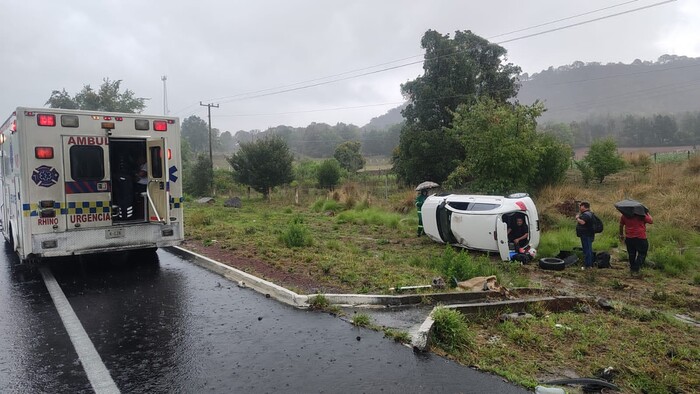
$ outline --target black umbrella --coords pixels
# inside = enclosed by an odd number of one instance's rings
[[[628,217],[639,216],[645,216],[649,211],[649,209],[641,203],[635,200],[627,199],[618,202],[614,204],[615,208],[624,215]]]

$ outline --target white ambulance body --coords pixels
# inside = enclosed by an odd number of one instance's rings
[[[540,225],[537,209],[532,199],[526,193],[519,193],[507,196],[467,195],[448,194],[429,196],[422,206],[421,212],[424,229],[427,236],[435,241],[442,243],[447,243],[464,248],[498,253],[503,261],[508,261],[516,252],[508,240],[508,229],[515,221],[519,217],[523,219],[529,234],[527,246],[531,249],[537,248],[540,240]]]
[[[182,189],[180,147],[180,127],[178,118],[136,114],[42,108],[18,108],[0,128],[0,183],[2,187],[2,199],[0,203],[0,229],[5,239],[22,261],[39,258],[152,248],[176,245],[183,239]]]

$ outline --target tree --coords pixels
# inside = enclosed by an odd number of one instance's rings
[[[339,163],[341,167],[352,173],[354,173],[364,167],[366,161],[360,152],[361,144],[359,141],[346,141],[337,147],[333,156]]]
[[[325,188],[331,190],[338,184],[340,177],[341,170],[341,166],[339,162],[335,159],[327,159],[322,162],[319,166],[317,172],[317,179],[320,187]]]
[[[212,171],[211,162],[208,155],[204,154],[199,154],[191,168],[186,168],[184,176],[184,189],[186,193],[198,196],[210,195],[212,191],[211,186],[213,174]]]
[[[45,104],[52,108],[77,109],[114,112],[135,113],[140,113],[145,107],[146,98],[141,98],[135,97],[135,93],[127,88],[124,92],[120,92],[121,84],[122,80],[118,80],[112,81],[108,78],[104,78],[101,87],[96,91],[88,84],[83,86],[83,89],[72,98],[64,88],[62,91],[54,90]]]
[[[450,176],[448,187],[457,187],[468,186],[471,191],[499,194],[532,189],[538,172],[537,168],[540,158],[539,139],[536,129],[536,118],[545,110],[542,104],[536,103],[531,106],[513,105],[486,98],[472,106],[462,105],[456,111],[453,126],[448,132],[469,151],[458,170]]]
[[[506,50],[469,31],[456,31],[454,39],[429,29],[422,38],[421,45],[425,49],[424,74],[402,85],[402,93],[409,103],[402,113],[406,120],[400,139],[398,148],[393,157],[394,168],[400,179],[407,183],[415,183],[428,179],[438,182],[444,181],[468,152],[464,148],[456,149],[457,142],[443,131],[452,123],[454,111],[462,104],[468,108],[479,99],[488,97],[500,103],[516,96],[518,90],[517,77],[521,68],[506,62]]]
[[[248,143],[242,143],[239,150],[227,159],[233,170],[233,176],[235,181],[248,186],[261,193],[267,198],[271,189],[277,186],[291,182],[294,178],[292,168],[293,157],[286,143],[280,137],[267,137]]]
[[[183,120],[181,130],[182,138],[186,140],[190,144],[190,148],[195,152],[209,152],[209,131],[207,122],[195,115],[193,115]]]
[[[612,138],[607,138],[594,141],[584,159],[592,171],[594,177],[600,182],[601,184],[606,176],[616,173],[625,167],[625,161],[617,151],[617,146]]]
[[[234,139],[232,135],[229,131],[225,131],[219,135],[218,141],[219,143],[218,145],[220,149],[224,152],[232,152],[235,148],[235,143]]]

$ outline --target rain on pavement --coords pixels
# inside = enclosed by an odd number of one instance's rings
[[[423,392],[526,392],[496,376],[480,373],[431,354],[416,354],[411,349],[383,337],[382,333],[357,328],[328,314],[296,309],[234,284],[219,276],[193,265],[166,251],[126,256],[102,256],[55,260],[48,264],[115,383],[123,393],[140,392],[305,392],[398,392],[402,393]],[[48,293],[41,276],[36,269],[18,265],[17,258],[5,247],[0,260],[0,393],[64,392],[93,392],[92,387]]]

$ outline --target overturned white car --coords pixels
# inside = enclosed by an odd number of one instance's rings
[[[430,238],[436,241],[475,250],[479,250],[498,253],[503,261],[508,261],[517,251],[515,246],[508,239],[508,229],[514,226],[517,218],[523,218],[528,234],[525,249],[532,251],[539,245],[540,238],[538,212],[532,199],[526,193],[518,193],[506,196],[468,195],[446,194],[428,196],[422,207],[422,219],[425,233]]]

